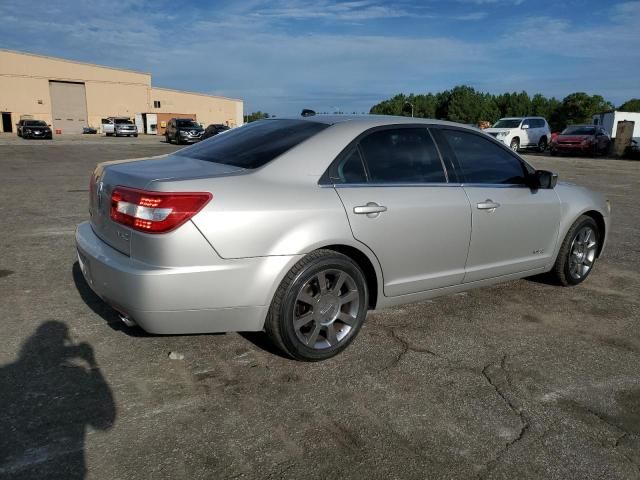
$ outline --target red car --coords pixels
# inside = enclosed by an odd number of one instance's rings
[[[559,153],[567,153],[588,154],[592,155],[599,154],[603,154],[607,152],[611,139],[602,127],[595,125],[571,125],[556,136],[552,136],[550,147],[551,154],[555,155]]]

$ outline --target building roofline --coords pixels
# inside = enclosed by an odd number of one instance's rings
[[[245,102],[241,99],[237,98],[226,97],[218,95],[214,95],[205,93],[190,91],[174,89],[162,87],[158,87],[151,84],[151,89],[160,90],[179,93],[185,94],[189,94],[208,97],[221,99],[240,102]]]
[[[38,54],[29,52],[8,49],[0,48],[0,52],[4,52],[21,55],[25,55],[35,57],[42,58],[81,65],[102,68],[111,70],[122,71],[141,75],[145,75],[151,77],[151,73],[124,68],[113,67],[109,66],[74,60],[54,56]]]

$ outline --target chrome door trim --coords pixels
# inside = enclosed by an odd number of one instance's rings
[[[477,188],[523,188],[530,189],[527,185],[521,184],[491,184],[469,183],[440,183],[436,182],[428,183],[372,183],[347,183],[325,184],[320,184],[320,188],[369,188],[382,187],[386,188],[393,187],[426,187],[430,188],[437,187],[454,187]]]

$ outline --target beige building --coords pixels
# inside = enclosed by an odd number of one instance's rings
[[[51,125],[56,133],[82,133],[82,127],[89,126],[99,129],[103,118],[111,116],[123,116],[135,121],[141,133],[162,134],[164,121],[172,116],[181,116],[193,118],[203,125],[214,123],[238,126],[243,123],[243,100],[152,87],[150,74],[7,50],[0,50],[0,132],[15,132],[15,124],[22,118],[42,119]]]

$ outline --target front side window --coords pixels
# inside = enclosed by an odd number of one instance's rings
[[[456,130],[442,129],[442,135],[443,139],[456,157],[466,183],[489,184],[525,184],[525,169],[522,163],[507,150],[487,139],[475,134]]]
[[[430,134],[426,128],[398,128],[377,131],[367,136],[360,141],[360,149],[369,174],[369,182],[374,183],[430,183],[447,182],[441,161]]]
[[[330,126],[323,123],[301,120],[276,119],[257,121],[229,131],[222,135],[216,135],[185,149],[180,150],[177,155],[249,169],[254,169],[262,166],[294,147]]]

